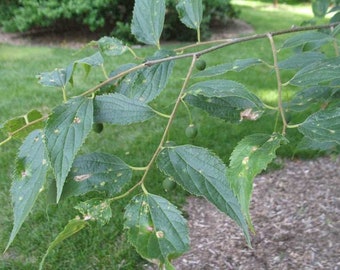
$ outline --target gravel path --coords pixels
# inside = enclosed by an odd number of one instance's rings
[[[313,160],[306,161],[296,160],[286,160],[283,169],[258,176],[254,182],[254,191],[251,206],[251,214],[256,233],[252,240],[253,250],[247,247],[239,228],[228,218],[204,199],[192,197],[188,199],[185,210],[189,215],[189,222],[191,242],[191,251],[186,254],[175,262],[177,269],[190,270],[218,270],[237,269],[241,270],[284,269],[290,270],[313,269],[329,269],[336,270],[340,269],[340,157],[334,158],[324,157]]]
[[[336,158],[324,157],[309,161],[295,160],[285,160],[283,169],[260,175],[254,179],[254,190],[251,205],[251,214],[256,233],[252,238],[252,249],[247,246],[240,230],[232,221],[204,199],[195,197],[189,197],[184,210],[189,216],[188,220],[189,224],[191,244],[191,250],[173,262],[177,270],[322,270],[340,270],[340,155]],[[146,267],[146,270],[157,269],[150,265]]]

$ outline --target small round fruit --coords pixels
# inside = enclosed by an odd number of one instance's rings
[[[197,60],[195,65],[197,70],[201,71],[205,69],[206,68],[206,64],[205,60],[201,59],[199,59]]]
[[[176,182],[172,179],[169,177],[168,177],[164,179],[162,184],[165,191],[167,192],[174,189],[176,186]]]
[[[92,127],[93,131],[97,133],[101,133],[102,132],[104,127],[103,123],[94,123]]]
[[[197,128],[194,124],[191,124],[186,128],[185,133],[188,138],[192,139],[196,137],[198,133],[198,129]]]

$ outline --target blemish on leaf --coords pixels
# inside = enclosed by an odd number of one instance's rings
[[[249,158],[247,155],[242,161],[243,166],[244,165],[248,164],[249,160]]]
[[[74,177],[74,180],[78,182],[81,182],[91,177],[91,174],[85,174],[81,175],[78,175]]]
[[[159,238],[164,238],[164,232],[162,231],[157,231],[156,233],[156,237]]]
[[[245,111],[240,112],[240,121],[241,121],[245,120],[243,119],[250,120],[254,121],[258,119],[260,115],[258,114],[260,113],[252,111],[252,108],[248,108],[248,109],[243,110]]]
[[[73,121],[73,123],[78,124],[81,122],[80,118],[79,117],[75,117]]]
[[[151,232],[155,229],[151,226],[147,226],[146,229],[147,231]]]

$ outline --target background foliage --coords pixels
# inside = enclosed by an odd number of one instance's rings
[[[132,0],[97,0],[93,1],[73,0],[18,0],[10,1],[6,0],[0,2],[0,25],[6,31],[24,31],[37,30],[68,31],[73,30],[83,31],[88,29],[92,31],[100,32],[107,35],[111,33],[118,38],[131,41],[136,41],[130,31],[130,26],[134,1]],[[207,38],[210,34],[210,27],[217,23],[221,24],[225,24],[228,19],[237,17],[238,13],[231,4],[231,0],[213,0],[204,2],[204,20],[202,23],[202,37]],[[196,37],[195,31],[183,29],[177,15],[176,8],[177,0],[166,0],[167,10],[163,34],[162,38],[166,40],[172,39],[181,40],[194,40]]]

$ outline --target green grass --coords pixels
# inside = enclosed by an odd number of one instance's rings
[[[23,114],[33,108],[50,110],[62,101],[62,94],[59,90],[40,86],[34,76],[41,72],[50,71],[57,67],[66,67],[70,62],[88,55],[92,52],[88,49],[79,53],[69,49],[40,47],[19,47],[0,44],[0,124],[12,117]],[[144,262],[128,244],[122,227],[123,209],[129,198],[113,205],[114,218],[104,227],[94,224],[60,245],[47,257],[45,269],[140,269]],[[36,269],[48,245],[63,228],[69,219],[73,218],[77,213],[72,207],[77,200],[73,198],[65,201],[58,205],[47,205],[47,192],[43,192],[28,219],[24,224],[8,252],[0,256],[0,269]],[[199,129],[199,136],[191,141],[184,136],[184,131],[189,122],[185,108],[181,107],[174,122],[169,139],[179,144],[190,143],[210,148],[215,152],[227,163],[231,152],[239,140],[248,134],[256,132],[273,132],[276,114],[267,115],[256,122],[247,122],[240,125],[232,125],[211,117],[197,109],[192,109],[193,118]],[[106,125],[102,134],[91,133],[81,152],[100,151],[114,153],[133,166],[145,166],[157,146],[167,120],[157,118],[142,124],[119,127]],[[276,10],[271,9],[270,4],[256,1],[233,1],[242,10],[241,19],[251,23],[258,33],[287,28],[292,25],[311,18],[311,13],[295,12],[299,10],[307,10],[305,5],[293,6],[284,5]],[[1,217],[0,250],[5,249],[12,226],[12,213],[10,199],[10,176],[19,142],[12,141],[1,147],[0,193]],[[221,77],[238,81],[246,85],[248,89],[259,95],[267,104],[272,104],[276,98],[276,85],[274,73],[263,65],[240,73],[229,73]],[[242,58],[258,57],[270,63],[272,58],[268,40],[260,40],[228,47],[204,57],[209,66]],[[172,79],[169,83],[167,89],[152,105],[158,110],[169,113],[181,85],[190,61],[186,59],[177,62]],[[162,178],[154,168],[147,180],[146,185],[150,192],[161,194],[180,206],[184,202],[186,194],[178,188],[173,192],[165,193],[161,186]],[[103,79],[100,69],[93,70],[88,77],[84,78],[84,73],[80,68],[76,73],[75,87],[69,89],[69,95],[76,95]],[[293,145],[284,147],[279,151],[279,155],[291,157],[294,153],[294,143],[300,136],[296,131],[290,131],[288,137]],[[107,70],[112,70],[122,64],[133,61],[132,55],[127,54],[122,57],[109,61],[106,65]],[[135,51],[142,57],[152,54],[152,48],[142,48]],[[285,98],[293,94],[295,88],[285,88]],[[284,37],[274,39],[280,44]],[[138,181],[140,175],[136,174],[133,181]]]

